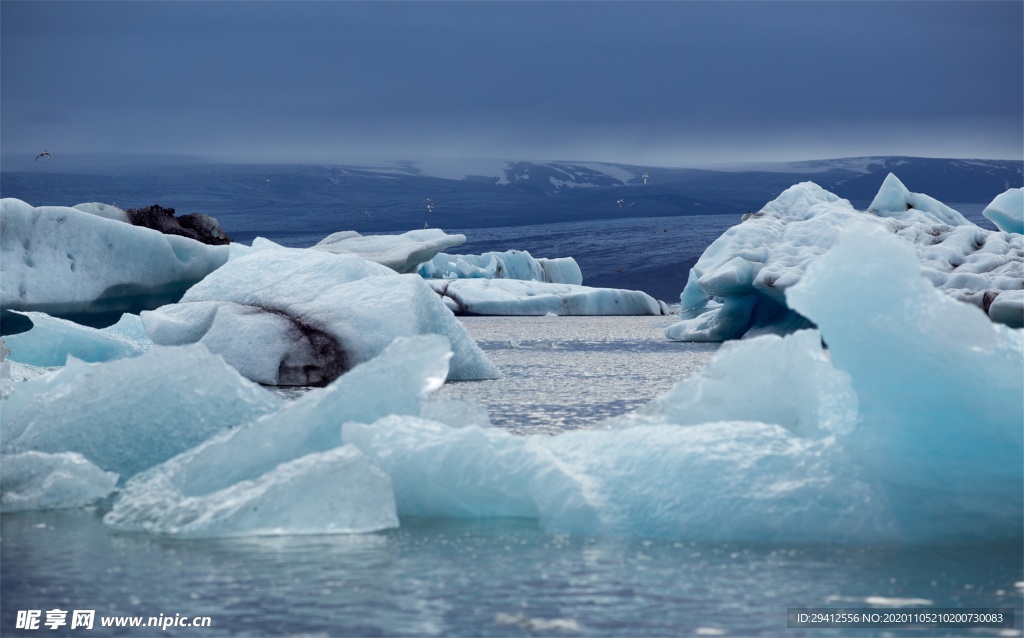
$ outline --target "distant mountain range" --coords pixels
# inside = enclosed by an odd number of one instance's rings
[[[758,209],[794,183],[812,181],[864,208],[871,201],[885,176],[893,171],[911,191],[925,193],[955,207],[959,203],[983,205],[1006,189],[1024,185],[1024,164],[1020,161],[874,157],[782,163],[734,165],[697,169],[648,167],[592,162],[552,162],[431,159],[359,162],[341,165],[226,164],[181,157],[54,155],[50,158],[4,157],[0,172],[0,195],[22,199],[36,205],[98,201],[126,208],[157,204],[178,209],[178,213],[202,212],[215,216],[236,240],[247,241],[258,235],[281,239],[326,235],[337,230],[352,229],[362,232],[391,232],[431,226],[453,230],[606,219],[722,214],[737,215]]]

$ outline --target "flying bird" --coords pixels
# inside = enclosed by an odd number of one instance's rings
[[[36,161],[40,158],[42,157],[51,158],[51,156],[49,152],[44,148],[42,152],[36,156],[34,161]]]
[[[624,199],[619,199],[617,202],[619,207],[622,208],[624,204]]]
[[[642,175],[643,181],[643,183],[646,185],[648,183],[649,177],[650,177],[648,172],[646,172]]]

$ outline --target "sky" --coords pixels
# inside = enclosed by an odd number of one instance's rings
[[[26,2],[0,1],[0,150],[7,153],[178,153],[234,161],[324,162],[353,158],[482,157],[504,159],[602,161],[654,166],[682,166],[880,155],[1006,159],[1024,158],[1024,2],[949,1],[571,2]]]

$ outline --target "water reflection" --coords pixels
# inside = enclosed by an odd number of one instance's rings
[[[2,631],[11,632],[17,609],[97,609],[97,615],[209,615],[215,622],[203,635],[488,635],[550,634],[678,636],[713,627],[734,636],[783,632],[786,607],[869,605],[871,599],[918,598],[932,601],[935,607],[1014,607],[1021,614],[1022,549],[1017,545],[949,547],[793,547],[546,535],[530,520],[449,521],[404,519],[400,529],[366,535],[278,537],[191,541],[108,531],[96,511],[8,514],[2,517]],[[197,630],[170,628],[166,635],[183,635]]]

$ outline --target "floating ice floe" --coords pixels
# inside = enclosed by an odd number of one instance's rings
[[[125,311],[134,313],[177,301],[188,288],[227,261],[228,246],[211,246],[189,239],[129,225],[97,213],[103,211],[54,206],[33,207],[23,201],[7,198],[0,201],[0,252],[3,274],[0,284],[0,310],[36,311],[94,326],[105,326],[116,322]]]
[[[64,366],[68,356],[87,362],[96,362],[136,356],[150,349],[153,344],[146,334],[139,316],[125,313],[116,324],[102,329],[93,328],[37,312],[18,313],[31,320],[33,327],[28,331],[6,337],[6,341],[11,351],[11,361],[42,367]]]
[[[91,504],[110,495],[116,487],[118,477],[116,473],[103,471],[79,454],[71,452],[52,454],[40,452],[24,452],[24,453],[0,456],[0,512],[76,508]]]
[[[982,214],[996,225],[1002,231],[1019,234],[1024,234],[1024,188],[1015,188],[1007,191],[996,197],[985,209]]]
[[[390,479],[354,447],[342,445],[340,424],[350,420],[372,422],[388,414],[417,415],[424,395],[443,385],[451,352],[445,338],[435,335],[396,339],[380,356],[351,370],[328,387],[312,391],[273,414],[213,438],[128,481],[105,522],[116,528],[197,537],[240,535],[363,532],[398,526]]]
[[[450,235],[439,229],[420,229],[397,235],[378,235],[364,236],[354,231],[342,231],[326,237],[312,248],[339,254],[353,254],[388,267],[400,273],[414,272],[420,264],[428,261],[441,251],[463,244],[467,238],[462,234]]]
[[[441,253],[419,266],[418,273],[426,279],[459,279],[463,278],[508,279],[582,285],[583,277],[579,266],[573,258],[535,258],[527,251],[510,250],[503,252],[489,252],[478,255],[456,255]]]
[[[127,478],[201,442],[225,428],[246,423],[280,408],[281,400],[243,377],[200,345],[179,348],[155,348],[137,357],[91,365],[71,358],[66,366],[50,374],[17,384],[0,409],[0,452],[11,454],[33,451],[52,453],[78,452],[99,468]]]
[[[668,314],[667,306],[641,291],[601,288],[511,279],[427,279],[427,283],[453,311],[461,314],[518,316],[571,315],[655,315]]]
[[[841,229],[859,220],[874,223],[912,245],[926,277],[949,296],[989,311],[992,319],[1014,326],[1024,325],[1024,300],[1018,295],[1024,284],[1024,236],[984,230],[966,220],[958,213],[927,196],[911,193],[891,174],[866,212],[856,211],[850,203],[810,182],[791,187],[757,213],[726,232],[707,249],[692,270],[681,297],[682,321],[666,329],[667,338],[684,341],[720,341],[765,333],[786,333],[812,324],[787,304],[785,291],[798,282],[807,268],[836,242]],[[877,307],[879,313],[889,312],[889,308]],[[995,316],[990,313],[993,304],[997,309]]]
[[[391,477],[400,516],[472,518],[485,517],[536,518],[547,531],[558,533],[666,536],[699,540],[836,541],[889,538],[895,534],[883,503],[854,466],[834,462],[833,451],[823,442],[798,438],[777,425],[749,422],[722,422],[686,427],[674,425],[646,425],[611,431],[576,431],[554,436],[517,436],[499,429],[455,428],[417,418],[389,416],[371,425],[351,423],[344,425],[343,441],[359,448]]]
[[[608,429],[526,437],[475,427],[454,428],[417,417],[388,416],[372,424],[349,422],[343,428],[342,441],[359,448],[391,477],[399,515],[441,517],[529,517],[554,532],[673,536],[688,539],[811,542],[939,541],[1020,538],[1024,501],[1024,388],[1024,332],[989,321],[980,309],[954,300],[933,288],[909,245],[877,226],[847,231],[836,247],[809,267],[805,277],[789,293],[791,304],[822,328],[781,337],[767,335],[729,347],[707,368],[640,412],[610,423]],[[821,336],[830,344],[831,360],[822,355]]]
[[[491,252],[478,255],[452,255],[441,253],[419,267],[419,273],[452,311],[460,314],[541,316],[546,315],[649,315],[668,314],[667,306],[640,291],[582,287],[582,272],[573,258],[535,259],[527,251],[513,251]]]
[[[260,383],[274,385],[325,385],[356,364],[373,359],[396,337],[435,333],[447,336],[455,353],[450,372],[452,380],[497,378],[497,371],[466,330],[417,274],[399,275],[386,267],[354,255],[338,254],[317,250],[284,248],[265,242],[254,242],[253,248],[236,257],[189,290],[179,302],[141,315],[149,337],[157,344],[176,345],[198,342],[220,355],[245,376]]]

